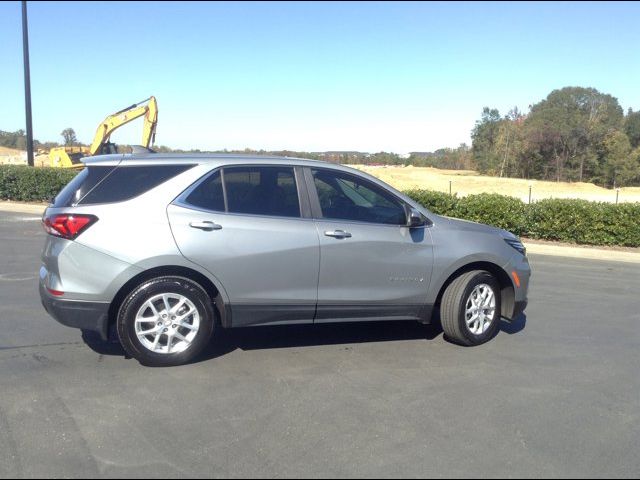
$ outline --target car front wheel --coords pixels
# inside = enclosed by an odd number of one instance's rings
[[[475,270],[462,274],[449,284],[442,297],[441,306],[441,322],[446,337],[453,342],[468,346],[477,345],[487,342],[496,334],[499,327],[501,308],[500,286],[494,276],[486,271]]]

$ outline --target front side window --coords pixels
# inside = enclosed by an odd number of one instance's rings
[[[397,225],[406,225],[406,214],[403,205],[392,195],[376,185],[348,174],[326,170],[312,170],[315,185],[319,200],[323,218],[358,221],[364,222]]]

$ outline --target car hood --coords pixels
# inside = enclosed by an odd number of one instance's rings
[[[517,236],[503,229],[485,224],[451,217],[441,216],[439,217],[447,223],[449,227],[457,230],[496,234],[506,238],[518,238]]]

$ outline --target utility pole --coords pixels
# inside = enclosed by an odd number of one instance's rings
[[[30,79],[29,56],[28,37],[27,14],[27,4],[26,0],[22,0],[22,19],[23,41],[24,76],[25,84],[25,102],[26,118],[27,152],[28,166],[34,167],[33,137],[32,126],[32,115],[31,98]]]

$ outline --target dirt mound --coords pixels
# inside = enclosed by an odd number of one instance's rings
[[[26,155],[26,151],[0,146],[0,155],[5,156],[15,156]]]
[[[27,165],[27,152],[21,150],[0,146],[0,165]],[[36,154],[34,157],[34,164],[36,167],[49,166],[50,162],[48,154]]]
[[[461,196],[486,192],[514,196],[528,203],[529,191],[529,185],[532,189],[531,193],[533,201],[545,198],[579,198],[593,201],[616,202],[616,190],[607,189],[588,183],[574,183],[481,176],[477,172],[469,171],[441,170],[430,167],[367,166],[359,165],[350,165],[377,177],[400,190],[415,188],[421,188],[445,192],[449,193],[449,184],[451,180],[451,191]],[[619,202],[640,202],[640,187],[620,188],[619,197]]]

